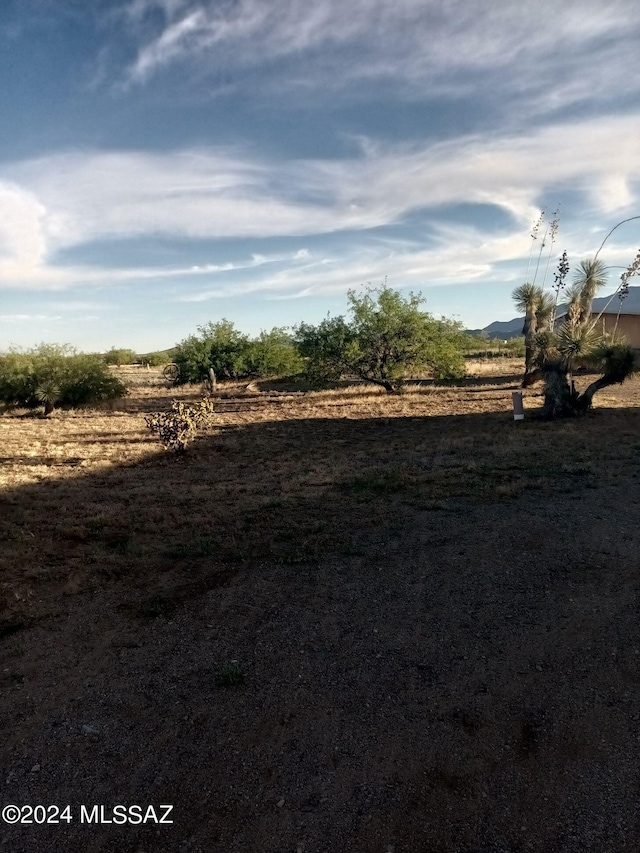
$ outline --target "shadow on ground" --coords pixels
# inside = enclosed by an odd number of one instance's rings
[[[639,774],[632,748],[639,734],[640,632],[638,625],[638,410],[616,409],[571,424],[514,424],[504,412],[462,417],[272,421],[227,429],[201,439],[183,459],[155,452],[137,466],[15,489],[2,495],[6,618],[1,632],[4,803],[71,804],[72,823],[0,827],[7,850],[132,853],[142,850],[265,853],[280,851],[460,851],[567,851],[632,849],[640,831],[637,806]],[[81,824],[79,804],[119,804],[173,804],[173,825],[118,826]]]

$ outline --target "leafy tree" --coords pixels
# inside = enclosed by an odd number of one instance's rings
[[[113,347],[103,356],[106,364],[118,366],[134,364],[138,361],[138,356],[132,349],[120,349]]]
[[[300,354],[306,361],[306,372],[309,379],[316,384],[338,381],[344,374],[352,372],[352,362],[356,344],[353,331],[342,315],[333,318],[328,316],[317,326],[302,322],[295,330],[295,340]]]
[[[275,328],[268,332],[263,330],[254,340],[239,332],[231,321],[224,320],[198,327],[198,334],[186,338],[174,351],[173,359],[180,369],[180,381],[185,382],[206,381],[212,368],[217,379],[236,379],[249,377],[291,375],[301,371],[303,363],[292,338],[285,328]]]
[[[294,344],[292,337],[286,328],[274,328],[270,332],[262,331],[258,337],[249,342],[244,355],[246,372],[250,375],[259,377],[272,376],[288,376],[298,374],[303,369],[303,361]]]
[[[397,390],[409,373],[430,370],[437,380],[459,378],[464,375],[464,353],[466,338],[460,324],[444,319],[439,320],[421,310],[422,296],[413,294],[406,298],[392,288],[385,285],[378,288],[368,288],[363,295],[349,290],[348,299],[352,319],[348,322],[342,317],[328,318],[316,327],[304,323],[296,329],[296,335],[301,354],[308,359],[308,369],[311,376],[318,379],[333,380],[345,375],[353,375],[382,386],[389,391]]]
[[[173,361],[180,367],[180,382],[199,382],[207,379],[208,371],[212,368],[219,379],[235,379],[246,375],[247,367],[246,360],[249,343],[249,338],[237,330],[231,321],[223,319],[215,323],[211,322],[198,328],[198,334],[189,336],[176,347]]]
[[[172,350],[165,350],[163,351],[157,351],[142,355],[140,357],[141,362],[145,365],[154,366],[162,366],[173,361],[174,354]]]
[[[13,349],[0,356],[0,400],[8,404],[33,408],[45,404],[45,414],[50,414],[58,404],[72,406],[112,399],[122,396],[126,393],[126,386],[111,373],[101,356],[81,354],[68,345],[42,344],[30,350]]]

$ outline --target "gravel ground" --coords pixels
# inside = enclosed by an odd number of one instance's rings
[[[353,533],[350,553],[326,553],[307,563],[258,560],[224,576],[203,595],[186,600],[174,612],[134,616],[121,607],[116,592],[83,593],[63,612],[2,640],[2,804],[71,806],[72,820],[55,825],[0,825],[1,849],[17,853],[344,853],[499,853],[639,850],[640,627],[638,620],[639,562],[637,524],[640,491],[637,465],[623,484],[594,489],[582,481],[566,492],[526,491],[507,501],[449,500],[433,508],[406,507],[404,513]],[[116,804],[172,804],[171,825],[81,824],[80,805],[104,804],[107,819]],[[305,509],[322,516],[332,498],[328,489]]]

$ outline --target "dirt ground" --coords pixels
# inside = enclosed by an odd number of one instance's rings
[[[199,388],[166,389],[154,374],[132,373],[133,393],[109,409],[60,412],[48,420],[20,411],[0,416],[0,594],[1,806],[58,806],[45,814],[60,823],[0,824],[0,850],[16,853],[538,853],[640,850],[640,656],[638,519],[640,504],[640,378],[597,395],[596,410],[582,420],[551,424],[530,417],[541,402],[537,388],[525,392],[526,421],[514,424],[511,403],[519,366],[502,364],[452,389],[417,383],[392,396],[366,385],[308,394],[278,383],[222,387],[214,421],[182,458],[163,450],[145,427],[143,413],[167,407],[173,397],[198,399]],[[153,807],[159,820],[167,803],[173,823],[112,824],[115,805]],[[94,804],[104,806],[101,823],[86,821]]]

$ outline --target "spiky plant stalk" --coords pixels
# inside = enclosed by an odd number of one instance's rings
[[[539,218],[533,224],[531,235],[532,240],[529,254],[527,270],[525,278],[525,281],[529,281],[529,274],[534,245],[537,239],[540,228],[544,220],[545,210],[543,209],[540,214]]]
[[[538,256],[533,278],[533,284],[535,284],[536,280],[539,270],[543,251],[546,245],[547,237],[549,233],[549,227],[546,228],[544,233],[538,254]]]
[[[553,316],[552,329],[556,328],[555,327],[557,315],[557,306],[560,292],[565,289],[565,281],[569,271],[570,267],[566,250],[565,250],[559,260],[557,271],[554,275],[554,287],[555,295],[553,311]]]
[[[622,225],[632,221],[640,219],[640,214],[623,220],[617,223],[606,235],[594,257],[594,260],[597,260],[599,254],[611,235]],[[635,275],[638,271],[638,263],[640,259],[640,250],[635,259],[627,269],[626,279],[623,275],[619,289],[623,288],[631,275]],[[611,302],[618,292],[616,290],[594,321],[594,327],[605,312]]]
[[[629,293],[629,287],[626,283],[618,289],[619,306],[617,311],[616,320],[613,333],[613,340],[615,341],[617,333],[621,311],[624,300],[628,297]]]
[[[622,225],[631,221],[640,219],[640,215],[635,215],[637,216],[630,217],[617,223],[608,233],[602,242],[594,257],[594,260],[597,260],[600,253],[609,238],[614,232],[618,228]]]
[[[617,291],[617,293],[619,300],[619,304],[614,331],[614,338],[617,331],[618,324],[623,301],[626,299],[629,294],[629,287],[628,283],[629,279],[640,272],[640,249],[634,259],[629,265],[625,271],[621,276],[621,282]]]
[[[545,269],[542,285],[544,287],[547,277],[551,258],[554,244],[556,240],[559,227],[559,204],[558,207],[553,214],[553,219],[550,226],[550,241],[549,252]]]

